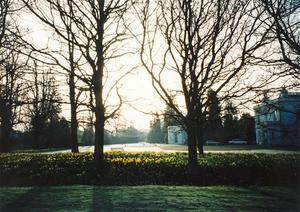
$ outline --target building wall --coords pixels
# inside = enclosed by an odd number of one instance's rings
[[[168,129],[168,144],[185,144],[187,140],[187,135],[186,133],[181,127],[177,126],[169,126]]]
[[[300,122],[299,118],[300,114],[300,93],[288,94],[290,93],[286,93],[278,98],[279,99],[269,101],[261,104],[255,107],[255,114],[256,132],[257,144],[262,145],[272,146],[279,145],[300,145]]]

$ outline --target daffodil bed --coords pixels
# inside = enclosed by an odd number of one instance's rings
[[[56,185],[79,184],[102,185],[143,185],[147,184],[168,185],[184,185],[191,184],[187,168],[187,153],[135,153],[109,152],[105,154],[105,168],[101,170],[95,170],[94,158],[92,153],[80,153],[42,154],[12,153],[0,154],[0,186],[17,185]],[[199,169],[197,181],[192,184],[206,185],[298,185],[300,174],[300,156],[291,154],[287,155],[281,154],[247,154],[225,153],[209,153],[199,159]]]

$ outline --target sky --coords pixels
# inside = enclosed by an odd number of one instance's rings
[[[163,102],[157,96],[151,84],[151,78],[141,66],[132,72],[131,74],[124,78],[120,84],[120,92],[123,96],[123,100],[126,102],[121,109],[120,114],[115,120],[121,120],[119,125],[132,126],[143,131],[149,130],[150,122],[154,117],[154,113],[161,111],[165,106]],[[44,26],[37,18],[32,15],[24,12],[20,17],[19,22],[22,27],[30,31],[27,36],[27,40],[32,42],[36,46],[42,48],[47,44],[49,38],[52,34],[50,30],[45,30]],[[126,69],[126,67],[131,67],[139,62],[137,55],[134,57],[131,55],[121,59],[122,64],[116,65],[116,64],[120,63],[120,60],[110,62],[109,67],[116,70],[121,66]],[[69,105],[62,105],[62,116],[68,119],[70,118],[70,110]],[[67,99],[68,89],[67,85],[61,85],[60,91],[63,98]],[[107,124],[107,128],[112,128],[115,126],[111,126],[117,121],[113,120]],[[66,82],[65,79],[58,79],[58,81]],[[51,47],[55,48],[57,44],[53,43]],[[117,99],[113,97],[112,101],[117,101]]]

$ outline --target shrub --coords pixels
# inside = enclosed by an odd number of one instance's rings
[[[24,153],[0,154],[0,185],[46,185],[69,184],[87,184],[110,185],[172,184],[176,185],[185,184],[190,184],[187,169],[187,154],[183,153],[134,153],[110,152],[105,154],[105,168],[101,171],[94,169],[93,153],[73,153],[51,154],[28,154]],[[279,154],[272,155],[268,154],[243,154],[225,153],[221,154],[210,153],[199,159],[199,171],[197,184],[201,185],[222,184],[244,185],[253,184],[276,185],[281,184],[298,185],[300,165],[300,156]]]

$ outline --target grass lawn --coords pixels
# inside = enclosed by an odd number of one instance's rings
[[[11,152],[13,153],[45,153],[59,151],[68,150],[67,148],[59,147],[58,148],[54,148],[38,149],[33,149],[15,150]]]
[[[223,153],[227,152],[236,153],[260,153],[275,154],[279,153],[284,154],[300,154],[300,149],[295,147],[296,148],[291,148],[277,147],[267,148],[262,146],[256,145],[216,145],[218,146],[210,145],[204,145],[204,150],[206,154],[210,152],[215,153]],[[175,152],[187,152],[187,145],[163,144],[158,144],[146,143],[142,142],[142,143],[118,144],[104,145],[104,151],[115,151],[117,148],[117,151],[134,152],[168,152],[166,153]],[[47,149],[43,149],[23,150],[17,150],[13,152],[17,153],[58,153],[71,152],[71,150],[67,148],[51,148]],[[94,152],[94,146],[80,146],[79,149],[80,152]]]
[[[299,211],[299,200],[297,188],[279,187],[245,187],[223,186],[200,187],[184,186],[143,186],[129,187],[127,186],[115,187],[81,186],[76,185],[72,186],[40,187],[0,187],[0,211],[100,211]]]

